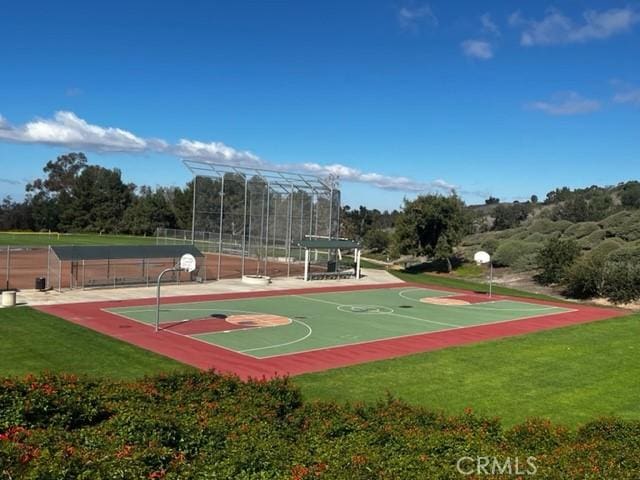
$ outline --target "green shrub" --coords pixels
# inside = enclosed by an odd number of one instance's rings
[[[640,240],[640,211],[628,212],[624,211],[605,219],[606,223],[605,230],[608,237],[615,236],[627,241],[631,241]]]
[[[631,218],[633,218],[635,212],[627,210],[623,210],[607,217],[599,222],[598,222],[600,226],[604,229],[616,228],[624,224]]]
[[[498,240],[494,238],[489,238],[485,240],[484,240],[480,246],[480,249],[487,252],[491,255],[493,255],[499,246],[500,244],[499,240]]]
[[[532,243],[543,243],[549,240],[550,236],[542,234],[543,233],[534,232],[526,237],[524,240],[527,242]]]
[[[547,285],[562,282],[569,269],[579,256],[580,252],[580,248],[575,240],[562,240],[554,239],[548,241],[540,251],[537,258],[537,263],[541,271],[536,278],[542,284]]]
[[[580,222],[582,223],[577,223],[570,226],[564,231],[563,236],[578,239],[582,238],[595,232],[600,230],[600,226],[595,222]]]
[[[537,219],[532,222],[529,227],[528,230],[533,233],[549,234],[556,233],[562,233],[574,224],[571,222],[564,220],[554,221],[544,218],[540,218],[542,219]]]
[[[625,245],[625,243],[623,240],[614,237],[605,239],[591,250],[590,255],[604,258],[610,253]]]
[[[604,230],[595,230],[590,234],[586,236],[579,239],[578,243],[581,248],[587,250],[592,249],[599,245],[605,238],[606,234]]]
[[[545,420],[534,419],[504,431],[498,420],[477,416],[469,410],[454,417],[410,405],[392,398],[373,404],[302,403],[299,392],[285,379],[241,381],[231,376],[197,372],[155,377],[127,384],[50,376],[1,380],[0,400],[6,406],[19,397],[30,398],[45,385],[55,385],[59,392],[43,392],[55,398],[74,398],[78,404],[93,404],[96,391],[109,406],[105,417],[93,417],[78,428],[68,428],[68,422],[59,422],[60,409],[44,412],[34,428],[22,417],[16,417],[13,424],[0,428],[0,464],[3,478],[50,479],[112,479],[116,478],[155,479],[237,478],[248,479],[284,478],[309,480],[317,478],[367,480],[374,478],[405,479],[460,478],[455,464],[463,456],[488,456],[500,459],[536,457],[537,478],[585,478],[585,471],[603,474],[586,476],[597,478],[633,479],[640,469],[640,422],[609,419],[595,420],[575,433]]]
[[[640,248],[636,247],[623,247],[613,251],[605,258],[603,275],[605,280],[604,283],[603,294],[612,301],[616,303],[622,303],[631,302],[640,299]]]
[[[511,267],[514,271],[521,272],[525,272],[534,270],[538,267],[537,262],[538,258],[538,254],[534,252],[524,254],[515,259],[511,265]]]
[[[528,254],[535,254],[540,249],[540,245],[517,240],[506,240],[499,245],[493,257],[494,264],[498,266],[512,266],[521,257]]]

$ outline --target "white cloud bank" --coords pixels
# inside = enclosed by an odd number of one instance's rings
[[[166,142],[158,139],[146,139],[139,137],[128,131],[118,128],[97,126],[88,123],[71,112],[59,111],[50,119],[37,119],[20,126],[13,126],[7,120],[0,116],[0,140],[22,143],[34,143],[73,148],[82,148],[102,152],[132,152],[161,151],[167,148]]]
[[[634,25],[640,21],[640,15],[634,8],[628,7],[626,8],[615,8],[604,11],[588,10],[582,14],[582,19],[576,21],[566,16],[560,11],[556,9],[549,9],[544,17],[540,20],[526,19],[518,11],[509,17],[509,24],[514,27],[522,28],[520,43],[524,46],[539,46],[578,43],[582,43],[592,40],[604,39],[615,35],[630,31]]]
[[[586,98],[573,91],[568,92],[555,93],[549,101],[536,101],[528,104],[527,108],[534,110],[540,111],[547,114],[557,116],[564,116],[586,114],[594,112],[601,108],[601,103],[596,100]]]
[[[493,50],[492,45],[488,42],[483,40],[479,40],[469,39],[461,43],[461,47],[464,54],[469,57],[478,59],[483,60],[490,60],[493,56]]]
[[[89,123],[70,112],[55,112],[52,119],[38,119],[15,127],[0,115],[0,141],[27,144],[41,144],[69,148],[77,148],[100,153],[115,152],[138,154],[151,153],[163,153],[186,159],[206,161],[245,167],[259,167],[277,169],[291,169],[320,176],[336,176],[343,181],[367,184],[386,190],[410,192],[420,192],[439,191],[449,193],[454,192],[455,186],[439,179],[431,182],[423,182],[401,176],[391,176],[373,172],[366,172],[340,164],[322,165],[315,163],[304,163],[296,165],[273,165],[249,151],[238,150],[221,142],[204,142],[195,140],[181,139],[174,145],[160,139],[142,138],[124,129],[94,125]]]

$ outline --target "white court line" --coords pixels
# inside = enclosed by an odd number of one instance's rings
[[[526,302],[519,302],[512,300],[491,300],[493,301],[482,302],[477,304],[459,305],[433,305],[449,308],[459,308],[492,311],[517,312],[541,312],[558,309],[564,307],[555,307],[553,306],[537,308],[499,308],[483,307],[487,304],[497,304],[501,302],[528,303]],[[399,296],[405,299],[424,304],[421,300],[405,296],[404,293],[408,291],[419,290],[424,290],[420,288],[415,288],[413,289],[408,289],[398,292]],[[449,295],[445,295],[440,297],[427,297],[430,298],[439,298],[454,297],[462,294],[453,294]]]
[[[410,319],[411,319],[423,322],[441,325],[456,328],[463,328],[462,326],[448,323],[441,322],[405,315],[394,313],[380,313],[380,315],[388,315]],[[347,304],[341,304],[324,300],[317,299],[300,295],[295,296],[303,299],[315,301],[323,303],[331,304],[339,306],[350,306]],[[342,312],[355,314],[360,315],[356,312],[345,312],[344,310],[340,310]]]
[[[308,329],[308,333],[304,336],[298,339],[288,342],[262,347],[258,347],[249,349],[241,350],[237,350],[241,353],[251,352],[268,349],[281,347],[291,345],[305,340],[312,335],[313,331],[311,327],[304,322],[297,320],[293,319],[293,321],[300,324],[304,326]]]
[[[393,313],[388,313],[387,315],[417,320],[422,322],[426,322],[455,328],[464,328],[464,326],[453,324],[425,319],[423,319],[416,317],[401,314]]]
[[[417,287],[402,290],[397,294],[402,298],[412,301],[422,303],[419,299],[415,299],[404,295],[405,292],[414,291],[424,291],[426,290],[430,292],[432,292],[435,290],[430,290]],[[431,298],[444,298],[456,296],[459,294],[451,293],[451,294],[447,294],[439,296],[433,297],[428,297]]]

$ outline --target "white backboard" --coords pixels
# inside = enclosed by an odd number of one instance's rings
[[[478,251],[474,256],[474,261],[478,264],[485,264],[490,262],[491,261],[491,257],[490,256],[487,252],[483,251]]]
[[[193,272],[196,268],[196,260],[194,256],[190,254],[185,254],[181,256],[180,261],[180,268],[188,272]]]

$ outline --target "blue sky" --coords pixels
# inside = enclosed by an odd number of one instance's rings
[[[126,180],[140,185],[181,185],[190,178],[179,157],[246,165],[297,169],[308,172],[341,174],[344,203],[394,209],[406,198],[429,190],[448,194],[453,187],[468,203],[479,203],[490,194],[507,200],[541,196],[554,187],[611,184],[640,177],[640,2],[563,1],[428,2],[391,0],[300,2],[301,1],[239,1],[141,2],[13,2],[4,6],[0,20],[0,194],[22,198],[25,182],[40,175],[43,163],[66,151],[86,151],[90,162],[121,169]]]

